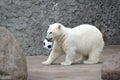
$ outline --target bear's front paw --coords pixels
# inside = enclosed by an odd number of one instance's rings
[[[52,63],[48,61],[44,61],[44,62],[41,63],[47,65],[51,64]]]
[[[61,62],[61,65],[71,65],[73,63],[71,62]]]

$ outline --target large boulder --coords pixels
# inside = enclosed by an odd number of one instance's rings
[[[120,80],[120,53],[116,54],[111,54],[108,59],[105,60],[102,65],[102,80]]]
[[[6,28],[2,27],[0,27],[0,80],[27,80],[27,68],[25,56],[24,57],[23,52],[19,45],[17,40],[16,39],[12,34],[12,33],[7,30]]]

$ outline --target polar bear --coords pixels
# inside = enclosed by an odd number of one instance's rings
[[[70,65],[75,62],[77,62],[87,64],[95,64],[99,62],[99,58],[104,46],[104,42],[102,34],[95,26],[87,24],[83,24],[73,28],[68,28],[59,23],[55,23],[51,25],[50,25],[48,29],[46,39],[50,41],[54,41],[54,42],[51,53],[50,54],[47,60],[41,63],[43,64],[47,64],[45,65],[52,64],[61,54],[65,54],[66,55],[65,60],[64,62],[61,62],[61,65]],[[78,54],[79,52],[80,56],[77,60],[74,59],[77,52]]]

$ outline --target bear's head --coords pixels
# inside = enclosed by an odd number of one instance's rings
[[[61,34],[62,33],[61,30],[63,26],[63,25],[59,23],[55,23],[50,25],[49,26],[49,27],[47,31],[47,34],[46,39],[49,41],[53,41],[57,39]]]

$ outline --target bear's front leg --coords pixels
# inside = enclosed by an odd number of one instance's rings
[[[71,65],[73,63],[75,55],[75,51],[70,50],[65,52],[66,53],[66,57],[64,62],[61,62],[61,65]]]
[[[43,62],[42,63],[42,64],[46,64],[47,65],[52,64],[55,60],[56,58],[60,56],[60,53],[53,51],[52,50],[47,60]]]

